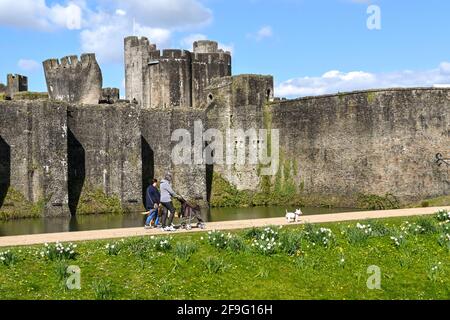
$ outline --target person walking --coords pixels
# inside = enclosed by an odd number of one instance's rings
[[[172,176],[170,172],[165,175],[165,179],[161,180],[160,188],[161,192],[161,205],[163,206],[162,225],[162,229],[165,231],[174,231],[176,230],[173,225],[173,222],[175,214],[175,209],[172,201],[172,197],[179,198],[178,194],[174,191],[171,184],[172,182]]]
[[[158,181],[157,179],[153,179],[151,185],[147,188],[146,195],[146,208],[149,212],[149,214],[145,224],[145,228],[148,229],[152,227],[152,221],[155,220],[155,228],[158,224],[159,220],[158,213],[158,209],[160,205],[160,192],[158,191],[157,186]]]

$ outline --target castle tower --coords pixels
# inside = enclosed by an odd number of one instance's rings
[[[103,80],[101,70],[96,60],[95,54],[82,54],[80,59],[75,55],[71,56],[67,56],[60,59],[49,59],[43,62],[44,69],[49,96],[52,100],[63,101],[71,103],[94,104],[98,104],[102,94],[102,84]]]
[[[125,54],[125,77],[126,99],[130,101],[136,99],[138,102],[143,103],[144,86],[144,76],[148,67],[148,62],[150,58],[150,53],[157,50],[156,45],[152,45],[146,37],[139,38],[135,36],[131,36],[124,39]]]
[[[231,76],[232,72],[231,64],[232,60],[230,52],[225,52],[218,48],[218,43],[214,41],[205,40],[199,41],[193,43],[192,66],[192,105],[196,108],[203,108],[207,103],[208,92],[205,91],[214,79]]]
[[[213,79],[231,75],[231,53],[218,49],[218,43],[213,41],[199,41],[194,43],[194,53],[183,50],[163,50],[162,52],[145,37],[139,38],[134,36],[125,38],[125,65],[126,99],[140,102],[143,108],[157,108],[161,109],[172,108],[200,108],[206,105],[208,92],[205,91]]]
[[[26,76],[15,74],[17,75],[9,74],[7,76],[7,80],[6,97],[10,99],[13,99],[14,94],[19,92],[28,91],[28,79]]]
[[[192,106],[191,89],[191,55],[189,51],[179,50],[157,50],[156,45],[152,45],[147,38],[127,37],[125,40],[125,49],[126,99],[131,100],[136,99],[145,108],[172,108],[183,107],[188,108]]]

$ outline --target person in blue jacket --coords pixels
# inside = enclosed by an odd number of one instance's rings
[[[157,179],[153,179],[151,185],[147,188],[146,193],[146,208],[149,212],[149,215],[147,219],[145,224],[145,228],[151,228],[152,226],[151,224],[154,219],[155,221],[154,227],[158,226],[159,221],[158,210],[158,209],[160,205],[160,193],[157,187],[158,180]]]

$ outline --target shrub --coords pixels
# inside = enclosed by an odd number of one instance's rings
[[[400,235],[394,236],[393,236],[390,238],[395,246],[395,247],[399,248],[404,246],[407,242],[405,235],[401,234]]]
[[[328,247],[332,246],[335,242],[335,237],[331,230],[332,229],[324,228],[319,228],[314,226],[310,224],[308,224],[305,228],[305,232],[306,237],[314,246],[316,245],[320,245],[324,247]]]
[[[76,258],[77,252],[74,250],[78,247],[76,246],[78,245],[70,243],[66,246],[59,242],[54,243],[56,244],[51,244],[45,243],[44,247],[40,252],[40,256],[47,259],[52,261],[55,260],[72,260]]]
[[[152,238],[154,237],[150,238],[153,240],[153,247],[156,251],[165,252],[169,252],[172,247],[171,243],[170,242],[171,239],[169,238]]]
[[[439,263],[432,264],[430,269],[427,274],[428,279],[433,282],[437,281],[437,279],[441,273],[442,269],[441,268],[442,264],[441,262],[437,262]]]
[[[230,251],[234,252],[243,251],[247,248],[245,243],[243,239],[240,237],[236,235],[234,235],[228,239],[227,247]]]
[[[436,233],[437,232],[437,228],[435,224],[431,219],[424,218],[420,218],[415,221],[411,223],[408,221],[404,222],[400,227],[402,232],[409,234],[415,235]]]
[[[9,250],[2,252],[0,252],[0,264],[6,266],[10,266],[16,263],[17,259],[15,254]]]
[[[450,252],[450,233],[445,233],[441,234],[438,240],[438,242],[442,247],[447,248]]]
[[[215,257],[210,256],[203,260],[204,266],[205,266],[208,273],[213,274],[217,274],[217,273],[225,271],[226,267],[226,264],[225,264],[223,259],[220,259],[216,257]]]
[[[112,284],[111,281],[107,280],[98,280],[100,281],[95,281],[93,284],[93,288],[95,296],[95,299],[100,300],[112,300],[114,296],[112,288]]]
[[[120,252],[121,248],[121,244],[118,242],[116,242],[111,244],[109,243],[105,245],[107,246],[105,246],[107,254],[111,256],[117,256]]]
[[[294,255],[298,253],[300,251],[302,242],[302,235],[299,233],[290,232],[286,232],[280,235],[280,248],[281,250],[289,255]]]
[[[368,223],[367,225],[358,223],[355,227],[351,227],[346,230],[347,237],[350,244],[357,244],[365,242],[369,239],[373,232],[371,227]]]
[[[421,234],[433,234],[437,232],[437,227],[435,222],[430,218],[418,218],[416,221],[416,223],[419,227],[420,225]]]
[[[64,260],[58,262],[55,267],[55,272],[59,280],[62,281],[66,279],[67,277],[67,271],[68,265]]]
[[[363,194],[358,195],[358,206],[365,209],[372,210],[379,210],[396,209],[400,208],[400,201],[392,194],[388,193],[383,196],[375,195],[371,194],[367,195]]]
[[[440,222],[450,222],[450,212],[446,210],[439,210],[436,215],[436,219]]]
[[[232,236],[229,232],[226,236],[226,234],[220,231],[213,230],[215,231],[209,231],[208,234],[208,241],[210,245],[218,249],[224,249],[228,246],[228,242]]]
[[[194,243],[177,243],[174,250],[175,254],[176,257],[184,261],[188,261],[192,255],[196,252],[198,248],[196,244]]]
[[[253,228],[246,230],[244,234],[244,238],[250,240],[252,240],[258,238],[263,232],[263,230],[259,228],[253,227]]]
[[[149,238],[145,238],[141,237],[142,238],[134,238],[127,241],[123,246],[127,246],[131,253],[142,259],[148,255],[153,246],[153,240]]]
[[[273,229],[274,228],[268,227],[263,230],[263,231],[257,238],[253,239],[252,246],[257,252],[265,255],[269,255],[274,254],[277,250],[277,246],[281,246],[279,242],[277,242],[278,238],[278,232]]]
[[[371,226],[372,232],[372,236],[379,237],[387,236],[391,234],[391,232],[390,228],[385,225],[385,224],[378,220],[368,220],[367,223],[368,224]]]

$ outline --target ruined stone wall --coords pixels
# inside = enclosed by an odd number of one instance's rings
[[[197,110],[181,109],[175,110],[143,110],[141,117],[142,143],[142,158],[143,172],[142,179],[146,187],[150,179],[155,178],[160,181],[169,170],[173,175],[173,184],[175,191],[189,198],[197,200],[200,204],[205,205],[207,200],[206,169],[206,165],[187,164],[175,165],[172,161],[172,149],[179,141],[171,141],[171,136],[174,131],[178,129],[186,129],[190,134],[192,138],[191,142],[194,143],[194,121],[200,121],[205,122],[205,116],[203,112]]]
[[[214,128],[219,129],[223,134],[225,138],[226,129],[241,129],[245,131],[252,129],[258,130],[265,128],[264,119],[264,106],[273,96],[273,77],[269,76],[253,75],[238,75],[240,76],[226,77],[215,80],[208,89],[211,94],[207,110],[207,124],[209,128]],[[249,165],[248,162],[242,165],[238,164],[214,165],[214,171],[219,173],[227,180],[234,185],[240,190],[254,190],[258,188],[260,179],[257,165]],[[235,144],[235,154],[236,149],[245,145],[247,146],[247,160],[250,148],[258,148],[259,139],[237,137],[233,139]]]
[[[33,204],[40,203],[39,212],[46,216],[64,216],[69,214],[67,188],[67,127],[66,106],[62,103],[42,101],[0,101],[0,206],[0,210],[13,211],[18,208],[30,208],[21,202],[29,202]],[[9,197],[12,203],[6,203]]]
[[[269,106],[271,127],[281,129],[281,142],[285,165],[295,165],[297,187],[307,196],[317,195],[317,202],[323,201],[336,205],[354,205],[358,194],[370,194],[381,195],[391,193],[403,201],[412,201],[449,194],[450,190],[448,166],[436,166],[435,157],[437,153],[448,154],[450,147],[450,89],[395,89],[389,90],[371,91],[301,99],[274,103]]]
[[[141,149],[140,120],[140,110],[137,105],[125,103],[119,103],[112,105],[70,105],[68,109],[69,144],[69,181],[70,199],[73,213],[85,194],[101,190],[106,196],[116,198],[120,200],[124,208],[134,209],[142,207],[141,194]]]
[[[9,99],[13,99],[15,94],[20,92],[24,92],[28,91],[28,79],[26,76],[15,74],[16,75],[10,74],[7,75],[7,80],[6,97]]]
[[[102,84],[103,80],[101,71],[94,54],[82,54],[80,61],[77,56],[69,56],[61,58],[61,60],[55,59],[50,59],[43,62],[44,69],[49,96],[51,100],[63,101],[71,103],[92,104],[98,104],[102,96]]]

